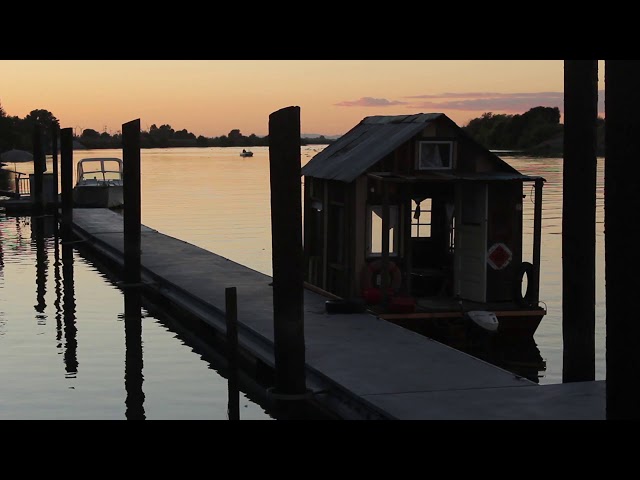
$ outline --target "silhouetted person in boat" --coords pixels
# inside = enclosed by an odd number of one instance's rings
[[[241,151],[244,153],[246,153],[246,150],[244,149]]]

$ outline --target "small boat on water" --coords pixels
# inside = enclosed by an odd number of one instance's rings
[[[253,156],[253,152],[243,149],[241,153],[240,154],[241,157],[251,157]]]
[[[77,165],[77,172],[76,183],[73,190],[73,198],[75,207],[82,208],[121,208],[124,204],[123,181],[123,164],[120,158],[86,158],[79,161]]]

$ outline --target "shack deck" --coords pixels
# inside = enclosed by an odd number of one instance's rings
[[[304,297],[304,321],[307,385],[317,401],[343,419],[469,419],[476,420],[505,419],[605,419],[605,381],[541,385],[367,313],[345,314],[328,314],[325,310],[326,297],[305,288]],[[191,244],[141,226],[141,250],[142,280],[152,288],[221,333],[225,332],[225,287],[237,287],[239,347],[275,369],[273,346],[273,317],[271,277]],[[124,265],[123,215],[106,209],[73,209],[73,231],[97,254],[119,265]]]

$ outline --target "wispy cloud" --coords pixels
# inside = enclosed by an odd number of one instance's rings
[[[342,101],[333,105],[339,106],[352,107],[384,107],[398,105],[403,105],[409,102],[390,100],[384,98],[362,97],[360,99],[352,101]]]
[[[537,106],[558,107],[562,112],[564,105],[564,92],[532,92],[510,93],[486,92],[468,92],[450,93],[407,96],[403,98],[426,100],[417,102],[410,102],[408,106],[413,109],[423,109],[433,111],[459,110],[468,111],[522,113]],[[604,112],[604,91],[599,91],[598,108],[599,112]]]
[[[515,93],[482,92],[461,92],[457,93],[447,92],[448,93],[406,96],[403,98],[418,98],[441,99],[451,99],[470,98],[474,99],[485,98],[535,98],[542,97],[563,99],[563,92],[537,92]]]
[[[380,108],[400,105],[404,105],[408,109],[415,111],[445,112],[450,111],[485,112],[516,114],[521,114],[532,108],[540,106],[549,107],[558,107],[562,114],[564,109],[564,92],[529,92],[511,93],[489,92],[448,92],[436,94],[428,94],[404,96],[399,100],[383,98],[363,97],[357,100],[342,101],[333,105],[348,107],[376,107]],[[598,92],[598,110],[600,114],[604,113],[604,90]]]

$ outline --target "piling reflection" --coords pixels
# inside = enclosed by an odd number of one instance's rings
[[[539,384],[539,379],[543,374],[546,369],[546,362],[542,357],[539,349],[533,337],[512,338],[504,339],[498,336],[491,339],[487,342],[480,342],[472,345],[465,351],[472,355],[534,382]]]
[[[227,344],[228,376],[228,409],[227,411],[229,420],[240,420],[238,377],[238,343],[237,320],[237,294],[236,287],[225,288],[226,310]]]
[[[3,273],[4,271],[4,257],[3,244],[4,242],[3,238],[2,229],[0,229],[0,279],[2,279],[4,275]]]
[[[62,265],[60,255],[60,239],[59,230],[56,223],[56,227],[54,231],[54,284],[55,298],[54,302],[56,327],[56,348],[62,351],[62,286],[61,267]]]
[[[46,288],[48,268],[49,262],[45,239],[45,217],[41,216],[31,217],[31,238],[34,240],[36,249],[36,296],[37,302],[34,307],[37,313],[36,317],[40,325],[46,323],[46,317],[45,312],[46,306]]]
[[[65,365],[66,378],[75,378],[78,370],[77,349],[76,305],[74,287],[74,277],[73,239],[71,233],[66,229],[62,229],[62,259],[63,281],[63,313],[64,335],[65,347],[63,356]]]
[[[142,318],[141,312],[142,301],[139,289],[130,287],[124,289],[124,297],[125,311],[124,315],[125,331],[125,385],[126,397],[125,401],[126,409],[125,413],[127,420],[145,420],[144,402],[145,396],[142,388],[143,382]]]

